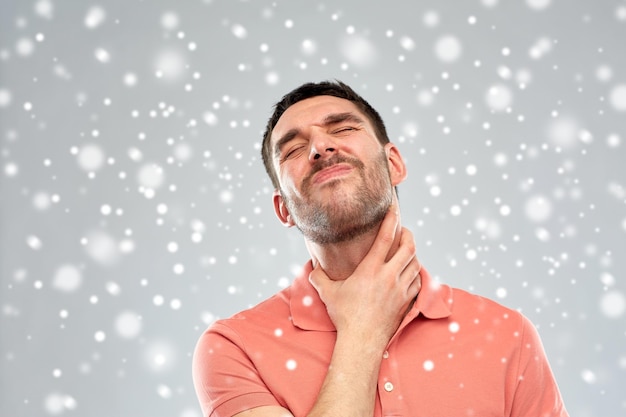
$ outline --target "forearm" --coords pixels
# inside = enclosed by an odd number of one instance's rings
[[[327,374],[315,404],[307,417],[339,416],[352,417],[373,417],[377,388],[377,384],[382,355],[385,347],[385,343],[370,340],[366,337],[346,334],[338,334],[337,339]]]

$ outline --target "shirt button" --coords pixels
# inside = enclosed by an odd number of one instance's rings
[[[394,388],[393,384],[391,382],[387,382],[384,384],[384,388],[387,392],[391,392]]]
[[[386,359],[389,357],[389,353],[386,349],[383,354],[383,358]]]

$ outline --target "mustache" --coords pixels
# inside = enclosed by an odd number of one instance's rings
[[[364,169],[364,164],[359,160],[355,158],[352,158],[337,154],[335,154],[330,158],[316,163],[311,169],[308,175],[303,179],[302,183],[305,188],[309,185],[314,175],[320,171],[327,168],[340,163],[346,163],[360,170]]]

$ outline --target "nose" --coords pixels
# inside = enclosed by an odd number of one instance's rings
[[[331,139],[320,134],[319,135],[311,140],[311,145],[310,149],[309,160],[312,162],[319,159],[331,157],[336,151],[336,148]]]

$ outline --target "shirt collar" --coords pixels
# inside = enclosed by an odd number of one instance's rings
[[[318,294],[309,281],[309,275],[313,268],[310,260],[304,267],[302,271],[296,278],[290,288],[290,308],[292,320],[295,326],[304,330],[331,331],[336,330],[328,314],[325,306]],[[451,314],[452,291],[450,287],[440,284],[432,279],[427,271],[423,267],[420,273],[422,286],[415,303],[403,322],[404,323],[414,319],[420,314],[429,319],[437,319],[447,317]]]

